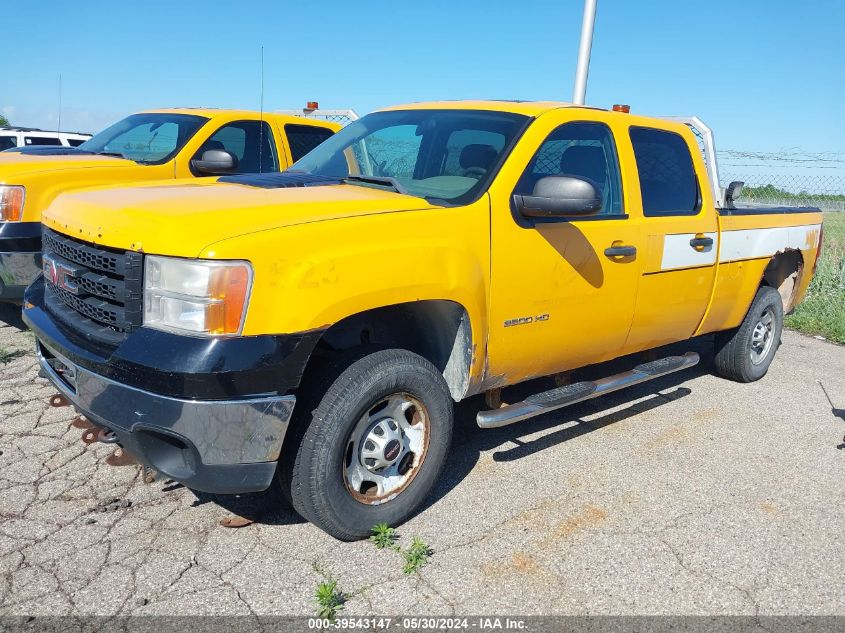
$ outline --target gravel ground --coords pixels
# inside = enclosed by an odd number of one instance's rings
[[[707,339],[693,343],[704,356],[701,365],[683,373],[508,428],[485,432],[474,426],[474,415],[484,402],[477,398],[460,404],[454,454],[426,510],[398,530],[404,547],[417,535],[435,550],[432,559],[418,574],[404,576],[401,556],[366,543],[339,543],[297,517],[273,494],[215,498],[168,482],[142,483],[137,467],[106,466],[107,445],[84,446],[80,430],[69,426],[74,412],[45,404],[54,391],[37,373],[32,339],[12,309],[0,307],[0,348],[14,352],[0,368],[0,614],[313,614],[315,587],[330,576],[349,597],[343,614],[845,614],[845,449],[845,348],[788,331],[768,377],[745,386],[714,377]],[[234,512],[257,520],[240,530],[221,527],[218,521]],[[817,381],[821,380],[839,410],[833,412]]]

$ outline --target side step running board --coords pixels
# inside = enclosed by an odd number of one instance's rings
[[[506,426],[526,419],[650,380],[694,366],[699,362],[699,354],[692,352],[688,352],[682,356],[672,356],[639,365],[629,371],[597,380],[580,382],[532,395],[521,402],[505,406],[500,409],[480,412],[477,416],[477,425],[482,428],[496,428]]]

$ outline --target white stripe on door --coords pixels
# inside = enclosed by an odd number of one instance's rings
[[[715,231],[701,234],[713,240],[713,245],[699,250],[690,245],[690,241],[696,237],[696,233],[665,235],[664,240],[661,270],[670,270],[680,268],[711,265],[715,263],[718,246],[718,235]]]

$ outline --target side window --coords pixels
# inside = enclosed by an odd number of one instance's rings
[[[649,216],[696,215],[700,207],[700,192],[689,148],[682,136],[673,132],[643,127],[633,127],[629,130],[637,163],[644,215]]]
[[[501,154],[505,144],[505,136],[497,132],[475,129],[463,129],[454,131],[450,134],[446,142],[446,153],[442,175],[471,177],[480,180],[492,167]]]
[[[39,145],[60,146],[62,141],[57,137],[45,137],[27,136],[23,139],[26,146],[35,145]]]
[[[601,123],[573,122],[560,126],[545,140],[529,163],[518,183],[514,193],[521,195],[531,195],[537,182],[546,176],[559,175],[576,176],[590,180],[599,189],[603,199],[602,209],[598,215],[623,215],[621,180],[618,160],[612,133],[608,127]]]
[[[238,121],[225,125],[215,132],[201,147],[197,153],[197,157],[201,156],[203,152],[215,149],[229,151],[237,160],[237,168],[231,173],[251,173],[274,172],[278,171],[278,162],[270,127],[266,122],[256,121]]]
[[[77,147],[86,141],[87,139],[68,138],[67,141],[70,147]]]
[[[0,151],[16,147],[17,145],[16,137],[12,136],[0,136]]]
[[[307,125],[291,124],[286,124],[284,129],[292,155],[292,162],[297,161],[335,133],[331,129]]]

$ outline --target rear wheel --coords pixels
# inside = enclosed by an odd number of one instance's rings
[[[392,349],[384,350],[362,349],[338,359],[323,370],[311,376],[297,407],[280,469],[280,480],[295,509],[304,517],[336,538],[350,540],[367,537],[377,523],[401,524],[416,512],[429,494],[445,463],[452,432],[452,400],[442,375],[425,359],[406,350]]]
[[[766,374],[780,343],[783,325],[783,306],[781,296],[774,288],[763,286],[758,291],[746,316],[740,326],[733,330],[717,333],[715,363],[719,375],[741,382],[750,382],[758,380]]]

